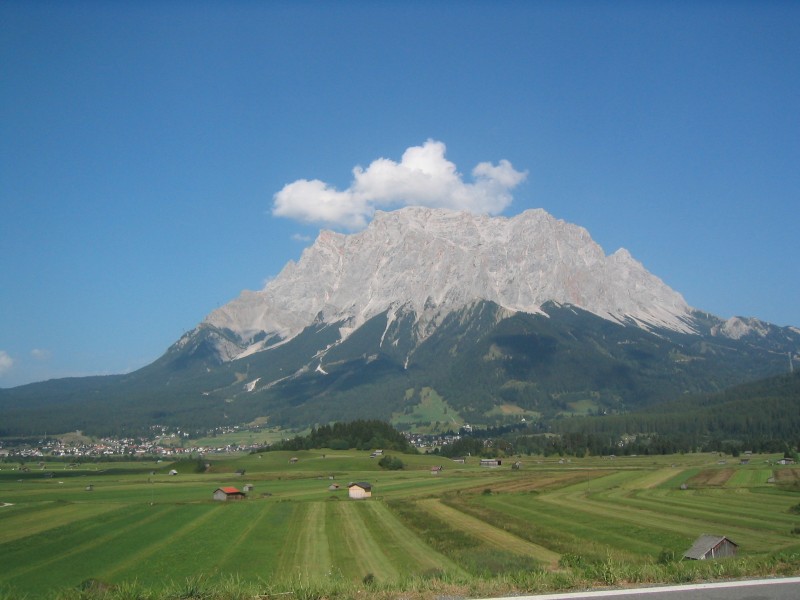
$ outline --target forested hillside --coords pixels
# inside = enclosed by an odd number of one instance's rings
[[[670,451],[696,449],[744,448],[755,451],[779,451],[786,445],[796,449],[800,440],[800,373],[793,373],[733,387],[718,393],[687,396],[626,414],[560,419],[552,421],[552,431],[564,434],[565,439],[603,440],[607,442],[629,436],[637,436],[656,441],[652,445]]]

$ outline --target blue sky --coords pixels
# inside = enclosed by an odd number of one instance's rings
[[[508,217],[535,206],[586,228],[608,254],[622,246],[694,306],[721,316],[754,316],[781,325],[800,325],[800,217],[800,2],[416,2],[23,2],[8,0],[0,4],[0,388],[56,377],[133,371],[157,358],[183,333],[245,289],[259,289],[308,246],[322,226],[347,231],[376,208],[396,206],[369,199],[351,210],[316,214],[313,203],[276,205],[291,184],[310,179],[335,202],[355,199],[354,167],[370,176],[373,161],[400,169],[406,149],[426,148],[433,165],[451,170],[445,189],[484,187],[500,197],[485,208]]]

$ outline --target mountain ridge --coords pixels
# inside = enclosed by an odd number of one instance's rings
[[[449,313],[476,301],[487,300],[513,311],[539,314],[542,303],[550,301],[574,305],[605,318],[645,326],[692,332],[691,309],[681,295],[650,273],[623,248],[607,256],[584,228],[556,219],[541,209],[528,210],[514,217],[492,217],[442,209],[409,207],[391,212],[378,211],[367,230],[348,235],[323,230],[313,245],[305,250],[297,263],[291,262],[259,292],[248,291],[213,312],[200,324],[232,333],[237,338],[220,340],[220,359],[231,360],[259,351],[292,337],[317,320],[330,323],[346,321],[340,332],[343,339],[368,319],[384,311],[409,311],[417,314],[421,340]]]
[[[302,429],[312,424],[359,418],[393,420],[410,427],[428,426],[418,420],[422,404],[435,397],[448,423],[502,424],[523,418],[543,422],[573,414],[614,414],[785,372],[800,352],[800,330],[737,316],[726,320],[688,306],[682,296],[649,272],[623,248],[607,256],[586,231],[536,209],[508,219],[429,209],[404,209],[377,215],[370,228],[353,235],[322,231],[317,241],[259,292],[248,291],[215,311],[168,348],[159,359],[131,374],[45,382],[0,391],[0,435],[63,429],[120,433],[164,423],[199,432],[223,423],[263,422]]]

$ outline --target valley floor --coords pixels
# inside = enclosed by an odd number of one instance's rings
[[[548,459],[519,456],[496,468],[482,468],[474,458],[461,465],[433,456],[403,455],[404,470],[383,472],[368,452],[309,451],[296,453],[276,452],[208,460],[210,468],[197,474],[197,461],[86,465],[74,468],[55,462],[24,473],[7,463],[0,469],[0,597],[68,597],[64,589],[85,595],[140,590],[139,598],[193,597],[188,589],[218,590],[210,598],[236,597],[231,589],[267,597],[290,592],[303,597],[351,598],[366,590],[374,596],[430,597],[447,593],[470,596],[541,592],[587,587],[800,574],[800,468],[775,464],[773,456],[753,456],[748,464],[707,454],[607,459]],[[727,536],[738,545],[738,557],[715,561],[680,561],[683,554],[704,532]],[[216,502],[211,496],[218,487],[252,487],[243,501]],[[348,499],[349,482],[370,481],[373,496],[364,500]],[[444,466],[436,475],[431,467]],[[519,459],[520,469],[509,467]]]

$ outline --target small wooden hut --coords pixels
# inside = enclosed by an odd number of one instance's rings
[[[682,557],[693,560],[705,560],[721,558],[732,557],[736,555],[738,549],[738,545],[727,537],[717,535],[703,534],[696,540],[691,548]]]
[[[363,499],[371,497],[371,491],[372,487],[370,483],[364,482],[355,482],[348,485],[348,494],[351,499]]]

